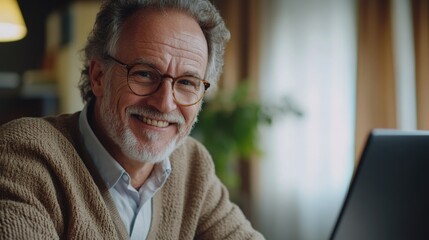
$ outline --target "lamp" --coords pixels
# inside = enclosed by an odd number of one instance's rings
[[[26,35],[27,31],[24,20],[17,2],[16,0],[0,0],[0,42],[16,41],[22,39]]]

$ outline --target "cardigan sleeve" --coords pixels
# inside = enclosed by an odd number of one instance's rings
[[[83,159],[85,150],[79,147],[79,132],[74,130],[78,125],[78,114],[64,115],[48,119],[26,118],[10,122],[0,127],[0,239],[116,239],[128,239],[127,234],[118,229],[123,225],[113,219],[121,220],[112,216],[112,211],[115,212],[114,205],[107,202],[102,198],[106,195],[106,201],[110,199],[104,185],[100,184],[101,191],[85,164],[89,159]],[[114,223],[119,223],[119,227]]]
[[[49,200],[58,198],[53,190],[54,186],[49,176],[49,170],[39,162],[34,161],[36,155],[41,157],[41,153],[22,146],[24,142],[28,145],[28,139],[17,141],[0,131],[0,239],[59,239],[56,228],[62,228],[53,222],[53,215],[62,211],[56,203]]]
[[[3,239],[59,239],[59,237],[56,233],[54,225],[50,218],[47,218],[45,213],[38,211],[33,205],[12,200],[1,199],[0,202],[0,238]]]

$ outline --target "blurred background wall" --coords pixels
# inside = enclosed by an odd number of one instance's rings
[[[39,116],[78,111],[83,106],[77,86],[82,68],[81,51],[93,24],[101,1],[70,1],[66,0],[56,1],[45,0],[41,1],[18,1],[28,30],[27,35],[21,40],[10,42],[0,42],[0,92],[2,113],[0,119],[0,124],[20,116]]]
[[[232,39],[227,48],[224,73],[219,83],[218,94],[234,91],[246,83],[250,84],[249,99],[257,102],[263,111],[275,106],[283,107],[283,113],[271,116],[269,123],[260,124],[256,138],[260,149],[250,156],[235,154],[232,168],[239,180],[237,189],[232,189],[234,200],[241,206],[256,228],[264,233],[267,239],[327,239],[340,208],[367,135],[372,128],[429,129],[429,44],[429,1],[423,0],[231,0],[214,0],[232,33]],[[0,42],[0,123],[22,116],[40,116],[81,110],[82,104],[77,87],[81,68],[80,53],[101,1],[42,0],[38,1],[19,0],[20,5],[28,30],[26,38],[15,42]],[[209,96],[206,102],[216,104],[215,96]],[[234,122],[227,120],[224,125]]]

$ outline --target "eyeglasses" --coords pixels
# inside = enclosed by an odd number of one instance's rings
[[[126,64],[107,54],[108,58],[127,69],[127,83],[130,90],[135,94],[139,96],[148,96],[158,91],[165,78],[172,78],[172,90],[174,99],[177,104],[183,106],[191,106],[196,104],[203,99],[206,90],[210,87],[210,83],[205,80],[200,79],[194,76],[190,75],[175,77],[165,74],[161,74],[159,70],[147,64],[142,63],[132,64]]]

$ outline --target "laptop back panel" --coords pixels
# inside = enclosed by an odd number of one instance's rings
[[[369,137],[358,167],[352,181],[339,217],[331,237],[335,240],[345,239],[349,240],[360,239],[373,240],[386,239],[429,239],[429,132],[420,131],[408,132],[403,132],[395,130],[375,130]]]

